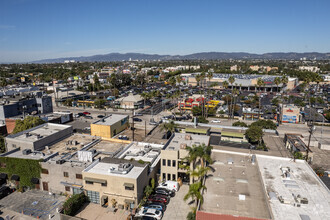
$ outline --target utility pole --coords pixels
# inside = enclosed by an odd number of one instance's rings
[[[145,120],[145,138],[147,135],[146,122]]]
[[[132,131],[132,138],[133,142],[135,137],[134,136],[134,129],[135,131],[134,124],[134,108],[132,111],[132,129],[131,127]]]

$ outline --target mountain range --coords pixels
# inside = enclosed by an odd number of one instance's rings
[[[133,53],[113,53],[98,55],[88,56],[74,57],[70,57],[50,59],[45,59],[32,62],[33,63],[62,63],[67,60],[73,60],[77,62],[102,62],[117,61],[140,60],[210,60],[239,59],[272,59],[276,60],[280,59],[285,60],[298,60],[302,58],[311,59],[315,59],[319,60],[324,59],[330,59],[330,53],[324,53],[312,52],[300,53],[290,52],[286,53],[282,52],[270,53],[259,54],[240,52],[203,52],[201,53],[195,53],[187,55],[163,55],[155,54]]]

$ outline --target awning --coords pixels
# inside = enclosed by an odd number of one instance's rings
[[[60,184],[62,184],[66,186],[69,186],[75,188],[79,188],[79,189],[83,187],[82,185],[69,183],[67,182],[60,182]]]
[[[105,180],[93,178],[85,177],[84,180],[87,181],[98,183],[106,184],[108,182]]]
[[[5,173],[0,173],[0,179],[7,179],[7,174]]]
[[[130,187],[134,187],[134,184],[130,183],[124,183],[124,186]]]
[[[35,177],[31,178],[31,183],[35,184],[39,184],[39,179],[37,178],[33,178]]]
[[[17,175],[13,174],[11,177],[11,180],[18,181],[20,181],[20,177]]]

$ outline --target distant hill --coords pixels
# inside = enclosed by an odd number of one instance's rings
[[[187,55],[162,55],[154,54],[132,53],[112,53],[101,55],[86,56],[76,57],[71,57],[39,60],[31,63],[62,63],[66,60],[73,60],[81,62],[106,62],[111,61],[136,60],[212,60],[235,59],[274,59],[293,60],[297,60],[302,58],[311,59],[330,59],[330,53],[319,53],[315,52],[303,53],[293,53],[295,52],[283,53],[280,52],[276,53],[252,54],[253,53],[235,52],[230,53],[224,52],[204,52],[200,53],[196,53]]]

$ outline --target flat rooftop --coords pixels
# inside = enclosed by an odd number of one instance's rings
[[[105,175],[121,177],[129,178],[133,179],[137,179],[141,174],[145,168],[145,165],[139,164],[140,163],[134,161],[130,161],[106,157],[108,158],[104,158],[99,162],[85,169],[84,172],[89,173]],[[133,164],[133,168],[127,173],[125,174],[109,172],[110,169],[118,170],[119,164],[121,164],[122,163],[128,163]]]
[[[72,127],[71,125],[67,125],[51,123],[47,123],[40,125],[30,129],[14,134],[8,136],[5,138],[14,138],[17,140],[19,140],[27,142],[34,142],[41,139],[59,132],[60,131],[64,130],[70,127]]]
[[[329,219],[330,213],[330,192],[327,188],[316,175],[311,168],[304,160],[296,160],[295,163],[292,159],[277,157],[272,157],[260,155],[257,155],[257,159],[264,186],[268,195],[268,199],[273,213],[274,219],[288,219],[292,220],[311,219]],[[301,198],[305,198],[308,200],[308,204],[302,204],[295,200],[299,194]],[[284,203],[280,202],[279,197],[282,197]],[[285,176],[284,172],[289,172]]]
[[[109,126],[114,124],[121,120],[125,120],[123,119],[128,118],[128,115],[113,114],[108,116],[107,116],[93,123],[93,124],[102,125],[109,125]]]
[[[251,156],[216,152],[212,151],[211,157],[214,162],[211,166],[216,170],[210,174],[205,183],[207,189],[204,193],[204,202],[201,207],[201,211],[222,214],[264,219],[271,219],[269,208],[268,210],[267,202],[257,164],[252,164],[251,160]]]
[[[186,144],[186,146],[190,146],[190,147],[194,145],[199,146],[197,145],[205,144],[206,146],[208,145],[210,140],[210,136],[202,135],[198,135],[183,133],[175,133],[173,138],[170,142],[166,148],[166,150],[179,150],[181,145],[182,144]]]
[[[120,158],[127,160],[129,160],[133,159],[136,161],[143,160],[141,161],[153,163],[159,155],[161,151],[164,147],[164,145],[139,142],[134,142],[121,154]]]
[[[42,152],[46,154],[58,152],[60,156],[61,155],[64,155],[69,153],[73,153],[79,150],[85,145],[93,141],[95,138],[94,136],[75,133],[70,136],[60,141],[53,145],[48,147],[50,149],[46,149],[42,151]]]

